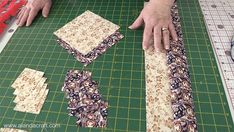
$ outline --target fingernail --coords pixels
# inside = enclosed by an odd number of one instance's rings
[[[158,53],[160,52],[160,50],[156,49],[155,48],[155,52]]]
[[[44,19],[45,18],[49,17],[47,15],[43,15]]]
[[[143,47],[143,50],[147,50],[147,47]]]
[[[131,25],[127,28],[132,29],[132,25]]]

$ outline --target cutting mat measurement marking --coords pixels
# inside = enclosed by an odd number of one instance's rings
[[[206,25],[208,32],[212,45],[212,46],[221,76],[224,88],[228,102],[229,106],[232,116],[233,122],[234,120],[234,62],[232,61],[230,56],[231,40],[234,34],[234,1],[232,0],[199,0],[200,5],[204,16]]]
[[[10,39],[13,35],[16,30],[17,30],[18,26],[16,23],[17,21],[14,19],[12,19],[10,23],[9,22],[8,26],[3,33],[3,34],[0,35],[0,54],[4,48],[7,44]]]

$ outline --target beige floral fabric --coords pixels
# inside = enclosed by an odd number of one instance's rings
[[[0,128],[0,132],[26,132],[28,131],[18,129],[10,128]]]
[[[155,53],[155,52],[152,47],[151,48],[145,51],[145,65],[146,93],[146,116],[147,132],[172,132],[173,130],[173,112],[171,106],[170,88],[169,84],[169,80],[167,72],[168,72],[168,68],[166,62],[166,54],[164,53]]]
[[[120,27],[117,25],[91,12],[92,11],[87,10],[79,16],[70,22],[65,25],[54,33],[58,38],[64,41],[72,47],[84,55],[88,54],[91,51],[96,47],[105,39],[109,36],[116,32]]]
[[[26,112],[35,114],[39,114],[48,93],[47,84],[45,83],[47,78],[43,77],[44,76],[44,72],[39,71],[28,68],[25,68],[22,72],[14,82],[11,86],[15,89],[14,93],[12,94],[16,95],[15,99],[12,101],[17,104],[16,105],[14,109],[15,111]]]

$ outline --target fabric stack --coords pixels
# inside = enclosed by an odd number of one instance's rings
[[[86,11],[79,16],[59,29],[55,32],[54,33],[57,37],[57,42],[71,54],[74,55],[75,58],[86,66],[96,59],[99,55],[103,54],[106,50],[115,44],[121,39],[123,38],[123,35],[118,32],[120,31],[118,31],[120,27],[105,19],[95,14],[90,11]]]
[[[33,70],[34,69],[25,68],[23,71],[14,82],[11,87],[15,89],[14,93],[12,94],[16,95],[16,96],[13,102],[17,104],[16,105],[14,108],[15,111],[26,112],[34,114],[39,114],[41,110],[46,98],[49,91],[47,88],[47,83],[45,83],[47,78],[43,77],[44,76],[44,72]]]

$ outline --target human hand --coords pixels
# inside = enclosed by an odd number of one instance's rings
[[[32,22],[40,10],[42,10],[42,14],[44,18],[48,17],[49,12],[52,5],[52,0],[28,0],[28,2],[25,7],[22,8],[17,17],[17,24],[20,26],[22,26],[26,24],[26,26],[32,25],[31,24]]]
[[[142,25],[144,22],[144,29],[142,46],[144,50],[148,49],[148,48],[150,44],[150,40],[153,39],[154,41],[154,45],[155,51],[159,52],[160,51],[164,49],[169,49],[170,47],[169,42],[170,36],[169,38],[169,34],[175,42],[176,41],[178,40],[174,25],[173,25],[171,16],[171,12],[170,10],[172,6],[174,1],[172,0],[152,0],[144,7],[139,16],[135,21],[129,28],[132,29],[136,29]]]

